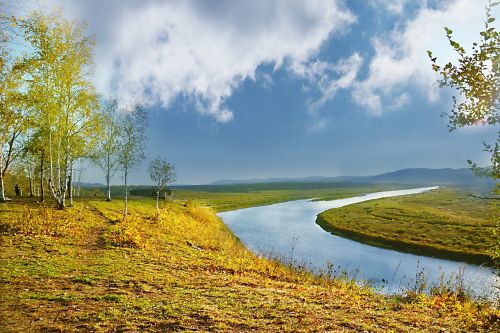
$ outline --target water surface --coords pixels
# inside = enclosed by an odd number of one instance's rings
[[[316,216],[327,209],[336,208],[369,200],[404,195],[410,195],[432,190],[438,187],[428,187],[405,190],[378,192],[351,198],[327,201],[299,200],[264,206],[241,209],[218,214],[244,244],[258,254],[278,256],[298,263],[310,265],[311,270],[325,270],[328,263],[341,270],[346,270],[351,277],[372,282],[377,287],[382,288],[382,292],[393,293],[414,287],[417,274],[423,271],[428,284],[437,283],[442,275],[449,276],[462,272],[465,284],[478,296],[498,296],[498,289],[494,288],[500,281],[489,268],[454,261],[411,254],[375,247],[330,234],[315,223]]]

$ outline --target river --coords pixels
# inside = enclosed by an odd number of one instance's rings
[[[326,201],[300,200],[218,213],[224,222],[243,243],[257,254],[282,258],[282,259],[305,265],[315,272],[325,271],[328,265],[333,266],[337,272],[346,271],[349,277],[353,277],[360,281],[368,281],[383,293],[396,293],[415,287],[417,278],[423,276],[428,285],[437,284],[443,276],[461,275],[465,286],[471,290],[474,295],[481,297],[494,298],[499,296],[498,291],[499,279],[490,268],[460,262],[400,252],[367,245],[328,233],[315,223],[316,216],[327,209],[336,208],[365,201],[388,197],[415,194],[436,189],[437,186],[404,190],[378,192],[350,198]]]

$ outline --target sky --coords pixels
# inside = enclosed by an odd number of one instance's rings
[[[99,92],[105,96],[116,98],[121,106],[142,102],[149,111],[147,159],[131,174],[133,184],[149,184],[146,170],[149,161],[158,156],[164,157],[176,165],[179,184],[201,184],[222,179],[240,179],[282,177],[369,175],[406,168],[458,168],[467,167],[467,159],[486,165],[489,156],[482,151],[482,141],[493,142],[498,128],[481,126],[448,132],[446,114],[451,108],[453,91],[438,86],[426,50],[432,50],[439,63],[457,60],[445,36],[444,25],[452,29],[457,40],[468,49],[477,40],[484,25],[486,0],[455,0],[443,1],[421,0],[213,0],[162,1],[158,0],[26,0],[22,6],[23,11],[61,6],[65,16],[86,22],[88,31],[96,37],[94,79]],[[104,178],[99,170],[86,163],[82,181],[103,182]],[[118,184],[122,181],[118,172],[112,183]]]

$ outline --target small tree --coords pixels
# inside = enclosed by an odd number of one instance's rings
[[[500,121],[500,32],[491,24],[496,20],[491,13],[493,7],[499,4],[490,0],[486,8],[486,17],[484,30],[480,32],[480,42],[473,42],[472,51],[470,55],[453,37],[453,31],[445,26],[446,35],[451,46],[458,56],[458,65],[449,62],[443,66],[437,65],[437,58],[433,56],[432,51],[427,51],[432,63],[433,70],[441,75],[440,86],[448,86],[455,89],[464,99],[459,102],[454,95],[453,100],[453,107],[449,115],[449,128],[451,132],[458,128],[480,124],[497,125]],[[491,165],[488,172],[495,180],[500,179],[500,131],[495,144],[485,144],[484,150],[491,154]],[[477,165],[469,161],[474,169]]]
[[[149,175],[151,180],[156,187],[156,206],[158,217],[160,214],[159,205],[159,201],[160,193],[162,189],[166,190],[167,185],[172,182],[176,180],[176,173],[173,165],[172,165],[164,159],[158,157],[150,163],[148,170]]]
[[[486,10],[485,28],[480,33],[480,41],[473,43],[472,51],[469,55],[462,46],[453,38],[453,31],[445,26],[446,35],[452,48],[458,55],[458,66],[450,62],[441,67],[437,62],[431,51],[427,51],[432,63],[432,69],[443,77],[440,81],[441,87],[448,86],[455,89],[464,99],[460,102],[453,96],[453,108],[449,114],[449,127],[451,132],[457,128],[481,124],[496,125],[500,123],[500,33],[492,24],[496,19],[491,15],[492,8],[500,3],[489,0]],[[484,144],[484,150],[490,153],[491,166],[485,172],[496,181],[500,178],[500,130],[497,134],[497,141],[493,144]],[[489,251],[497,266],[500,265],[500,242]],[[500,217],[496,213],[496,227],[493,232],[498,241],[500,235]],[[474,171],[478,171],[476,164],[468,160]],[[500,183],[497,182],[495,190],[500,192]],[[485,170],[479,170],[482,174]]]
[[[137,106],[130,110],[125,110],[121,116],[119,122],[119,146],[118,163],[123,172],[125,191],[125,204],[123,217],[125,220],[128,210],[128,175],[131,169],[137,166],[141,161],[145,159],[145,145],[146,137],[145,130],[148,124],[147,114],[142,106]]]
[[[96,154],[93,158],[93,162],[102,169],[105,175],[107,189],[106,196],[106,201],[111,201],[110,184],[112,178],[116,172],[118,167],[118,154],[120,151],[120,142],[119,138],[120,130],[117,114],[117,102],[113,100],[101,102],[100,113],[100,122],[102,131],[99,137],[96,149]]]

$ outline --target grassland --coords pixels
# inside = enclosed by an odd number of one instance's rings
[[[316,200],[329,200],[345,198],[372,192],[388,190],[401,189],[403,186],[394,185],[355,184],[342,183],[267,183],[263,184],[240,184],[216,186],[190,186],[189,189],[181,188],[175,190],[175,198],[182,200],[195,200],[203,205],[211,207],[218,212],[243,208],[272,204],[286,201],[304,199],[316,198]]]
[[[0,206],[0,332],[36,331],[47,332],[94,331],[99,332],[145,331],[150,332],[181,331],[252,331],[285,332],[316,331],[391,332],[494,331],[498,329],[498,309],[469,300],[465,295],[442,290],[430,295],[410,293],[400,296],[383,296],[361,287],[345,277],[317,276],[285,266],[281,263],[256,256],[244,247],[210,209],[191,202],[172,202],[163,204],[160,222],[155,215],[153,200],[130,201],[130,214],[125,221],[120,221],[122,203],[118,201],[83,200],[64,211],[55,211],[31,201],[17,201]]]
[[[466,191],[449,188],[443,188],[433,191],[414,195],[376,200],[329,210],[318,216],[317,223],[327,231],[365,243],[397,250],[446,258],[462,260],[474,263],[482,263],[493,264],[488,251],[500,240],[494,235],[495,223],[494,216],[495,212],[491,201],[470,196]]]

